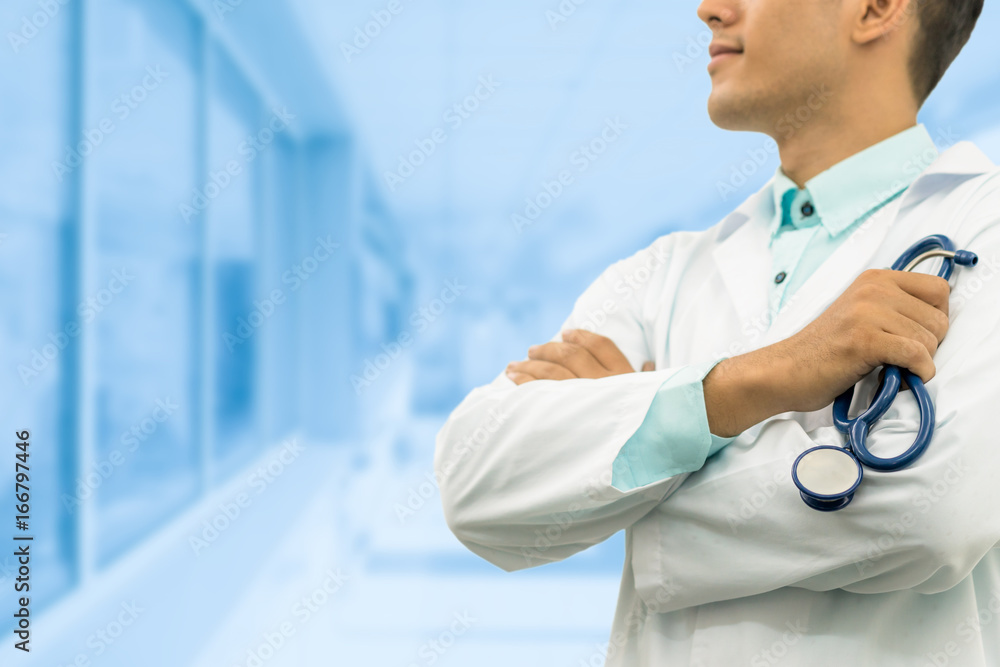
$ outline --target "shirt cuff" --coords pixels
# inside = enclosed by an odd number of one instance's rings
[[[676,475],[699,470],[707,459],[736,439],[717,437],[710,432],[704,398],[703,379],[719,363],[728,357],[722,357],[715,360],[681,368],[660,386],[640,427],[626,442],[613,462],[612,486],[621,491],[628,491],[667,479]]]

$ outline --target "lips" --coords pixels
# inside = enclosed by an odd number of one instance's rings
[[[713,42],[709,47],[709,55],[713,58],[719,55],[731,53],[738,54],[743,52],[742,48],[731,44],[720,42]]]

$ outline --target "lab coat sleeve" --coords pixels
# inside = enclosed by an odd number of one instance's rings
[[[639,429],[627,440],[613,463],[612,486],[625,492],[675,475],[700,469],[706,459],[733,442],[736,438],[722,438],[709,433],[710,446],[706,455],[703,447],[704,437],[700,432],[708,423],[704,394],[703,380],[721,359],[690,365],[677,372],[660,386]],[[693,434],[691,438],[679,438],[678,434]]]
[[[627,490],[617,489],[612,482],[614,463],[624,445],[642,424],[658,389],[678,373],[688,373],[700,384],[698,371],[685,367],[618,375],[607,378],[558,381],[539,380],[517,386],[503,373],[488,385],[474,389],[452,413],[436,437],[435,468],[447,523],[459,540],[478,555],[508,571],[560,560],[603,540],[640,519],[682,482],[687,473],[679,472]],[[584,292],[562,328],[589,328],[613,340],[635,369],[653,357],[647,343],[649,326],[644,325],[643,304],[651,288],[660,289],[669,264],[671,237],[663,237],[649,248],[610,267]],[[664,446],[686,447],[695,453],[686,455],[690,470],[702,466],[713,443],[703,408],[700,418],[677,421],[683,425],[664,440]],[[691,406],[675,406],[677,410],[689,410]]]
[[[950,330],[936,355],[937,375],[926,385],[937,407],[937,427],[928,451],[909,468],[888,474],[867,470],[851,505],[839,512],[821,513],[806,507],[791,479],[790,468],[795,456],[815,444],[842,444],[844,438],[832,427],[824,426],[807,431],[797,420],[778,418],[765,423],[752,438],[745,434],[696,473],[644,522],[645,543],[633,545],[639,594],[661,612],[756,595],[789,586],[818,591],[841,589],[857,593],[878,593],[910,589],[930,595],[957,586],[1000,540],[1000,426],[1000,222],[960,244],[980,253],[980,266],[966,271],[953,286]],[[878,456],[899,454],[912,444],[920,417],[914,399],[904,390],[871,433],[868,447]],[[672,592],[666,601],[657,593],[667,586]]]

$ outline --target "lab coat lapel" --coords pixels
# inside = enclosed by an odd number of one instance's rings
[[[773,179],[764,188],[748,199],[724,220],[720,228],[718,243],[713,250],[713,258],[732,305],[743,323],[759,320],[768,308],[768,283],[772,266],[772,257],[769,247],[768,222],[775,213],[771,193]]]
[[[948,179],[957,182],[995,169],[995,165],[971,142],[960,142],[938,156],[911,185],[903,195],[879,210],[846,239],[806,281],[779,312],[767,334],[761,338],[761,347],[786,339],[817,318],[866,269],[870,267],[872,259],[879,250],[897,220],[911,214],[918,215],[918,210],[927,197],[947,187],[955,187]]]
[[[846,240],[834,252],[797,291],[778,313],[769,313],[769,289],[772,279],[772,255],[769,248],[768,224],[775,213],[772,194],[773,178],[759,191],[749,198],[722,222],[713,252],[713,258],[732,306],[739,317],[740,330],[749,323],[772,320],[772,325],[752,348],[764,347],[789,337],[814,320],[868,267],[897,219],[915,212],[927,198],[959,181],[995,169],[995,165],[973,143],[959,142],[941,154],[914,182],[901,197],[880,209]]]

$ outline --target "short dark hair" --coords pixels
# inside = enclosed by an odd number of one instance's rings
[[[909,63],[910,74],[918,102],[921,106],[940,81],[946,71],[967,42],[982,11],[984,0],[913,0],[917,5],[918,29]]]

